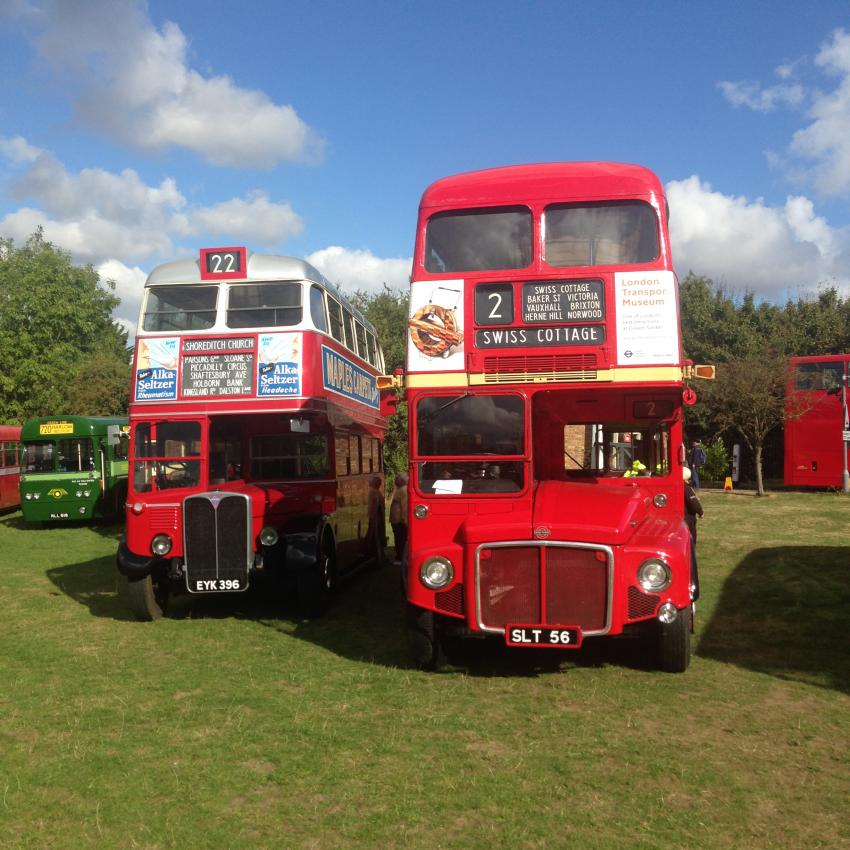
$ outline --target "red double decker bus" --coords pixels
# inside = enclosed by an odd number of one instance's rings
[[[377,518],[368,516],[369,481],[382,472],[382,441],[387,427],[375,378],[383,369],[383,356],[372,325],[316,269],[299,259],[255,254],[242,248],[201,249],[199,260],[182,260],[156,267],[147,279],[136,341],[130,414],[130,472],[125,539],[118,548],[118,569],[128,580],[130,605],[141,620],[160,618],[173,592],[200,594],[244,591],[260,575],[293,580],[305,614],[320,614],[334,589],[338,573],[368,558],[380,563],[384,537]]]
[[[21,468],[21,451],[20,440],[21,426],[0,425],[0,512],[19,506],[20,502],[19,484]]]
[[[492,169],[440,179],[426,190],[420,204],[412,275],[406,380],[411,458],[409,537],[405,571],[411,644],[419,664],[430,668],[441,662],[441,637],[449,633],[497,636],[511,646],[571,649],[587,640],[639,631],[662,669],[682,672],[689,664],[692,606],[698,591],[684,511],[682,408],[694,398],[684,379],[700,370],[682,361],[678,313],[678,290],[669,247],[666,200],[660,180],[643,167],[608,163],[557,163]]]
[[[850,434],[845,396],[850,366],[850,354],[791,357],[789,364],[789,377],[786,393],[786,419],[784,427],[784,482],[787,487],[846,487],[847,453]]]

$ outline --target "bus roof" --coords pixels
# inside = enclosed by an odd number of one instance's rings
[[[344,305],[349,308],[356,318],[373,330],[373,326],[365,317],[338,288],[309,263],[301,259],[286,256],[257,254],[247,250],[247,269],[244,277],[229,279],[223,282],[236,284],[255,281],[298,281],[305,280],[319,284]],[[150,273],[145,283],[145,287],[170,284],[198,284],[215,285],[216,281],[202,280],[199,258],[173,261],[156,266]]]
[[[245,276],[238,278],[235,282],[256,280],[260,281],[273,280],[308,280],[320,283],[331,289],[337,289],[315,267],[303,260],[291,257],[274,255],[260,255],[247,250],[247,267]],[[201,278],[201,272],[199,258],[173,261],[159,265],[152,270],[146,281],[146,285],[186,283],[209,283]]]
[[[129,420],[125,417],[95,417],[72,415],[57,415],[31,418],[24,423],[21,432],[21,440],[29,440],[42,439],[52,436],[82,436],[104,431],[108,426],[117,425],[127,425]],[[40,425],[49,423],[70,423],[73,428],[73,433],[44,434],[40,432]]]
[[[612,199],[655,195],[663,199],[664,190],[657,176],[647,168],[636,165],[606,162],[560,162],[509,166],[469,172],[443,178],[431,184],[423,193],[420,208],[511,204],[521,200],[567,202],[571,200]]]

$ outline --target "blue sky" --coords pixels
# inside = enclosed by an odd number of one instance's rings
[[[201,246],[244,244],[256,251],[304,256],[345,289],[407,285],[418,197],[430,182],[448,174],[496,165],[555,160],[609,160],[642,163],[657,172],[670,196],[673,255],[680,277],[692,270],[738,290],[781,301],[831,284],[850,292],[850,5],[846,2],[593,2],[259,2],[95,0],[0,0],[0,235],[22,242],[40,223],[49,239],[115,282],[123,302],[115,315],[133,325],[144,276],[159,262],[195,254]]]

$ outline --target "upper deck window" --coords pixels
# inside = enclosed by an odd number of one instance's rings
[[[828,361],[819,362],[801,363],[796,364],[794,372],[794,389],[799,390],[827,390],[836,389],[841,386],[844,366],[842,362]]]
[[[461,272],[527,268],[532,262],[532,219],[530,210],[523,207],[502,207],[484,209],[453,211],[435,214],[427,223],[424,264],[427,271],[434,273]]]
[[[281,282],[258,283],[231,285],[229,295],[226,323],[229,328],[276,327],[294,326],[302,321],[301,282]]]
[[[204,330],[215,325],[218,287],[214,286],[197,286],[175,285],[151,287],[148,291],[142,325],[144,331],[171,331]]]
[[[328,332],[327,322],[325,312],[325,294],[323,290],[314,284],[310,289],[310,311],[313,324],[318,330]]]
[[[641,200],[612,203],[584,204],[560,204],[547,207],[544,213],[544,258],[549,266],[566,267],[648,263],[659,257],[658,221],[655,209]]]

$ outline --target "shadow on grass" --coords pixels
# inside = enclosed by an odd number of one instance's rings
[[[850,631],[850,547],[779,547],[758,549],[749,553],[725,582],[714,614],[702,634],[697,651],[700,656],[730,663],[785,679],[805,682],[850,693],[850,658],[846,639]]]
[[[114,555],[97,558],[85,562],[48,569],[45,574],[58,590],[82,605],[87,606],[93,616],[106,617],[118,620],[133,620],[132,616],[126,602],[118,590],[123,581],[117,573]]]
[[[295,638],[316,645],[346,659],[396,668],[414,668],[409,649],[405,621],[405,603],[401,592],[398,568],[389,565],[377,571],[361,570],[345,577],[325,616],[311,620],[301,618],[293,589],[265,580],[256,579],[245,593],[193,596],[182,594],[172,598],[168,612],[169,619],[247,619],[279,632],[282,640]],[[508,649],[499,639],[453,638],[446,640],[448,655],[447,673],[461,671],[473,676],[529,677],[573,666],[602,666],[609,664],[638,669],[652,669],[652,660],[642,642],[632,639],[589,641],[579,650]],[[46,574],[58,590],[88,609],[93,616],[125,621],[134,621],[127,598],[125,579],[118,574],[113,556],[105,556],[93,560],[49,569]]]

